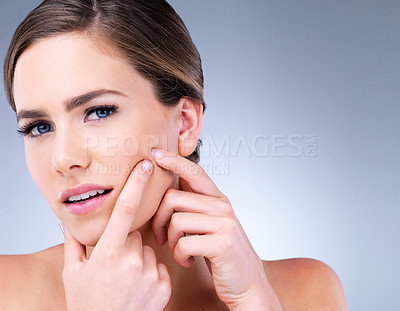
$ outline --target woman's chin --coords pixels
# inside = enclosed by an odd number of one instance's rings
[[[88,247],[95,247],[98,242],[103,234],[107,225],[108,220],[103,222],[97,223],[91,223],[76,229],[72,228],[71,227],[70,231],[76,240],[81,244]],[[143,217],[138,217],[134,222],[130,231],[131,232],[138,229],[143,226],[144,223],[147,223],[141,219]]]
[[[75,236],[75,239],[80,243],[85,246],[90,247],[95,247],[99,240],[101,236],[102,235],[93,235],[95,234],[88,236],[90,235],[84,234],[86,235],[79,236]]]
[[[71,227],[70,230],[71,233],[77,241],[81,244],[85,246],[93,247],[97,244],[105,229],[106,225],[106,223],[104,224],[92,225],[85,226],[85,228],[81,227],[75,228]]]

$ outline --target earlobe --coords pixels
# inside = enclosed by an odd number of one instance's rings
[[[200,133],[202,124],[203,110],[203,105],[197,101],[189,98],[182,98],[180,103],[181,107],[180,112],[181,123],[182,125],[180,129],[178,143],[178,149],[179,155],[185,157],[190,155],[196,148]]]

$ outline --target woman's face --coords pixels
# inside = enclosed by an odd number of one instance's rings
[[[156,100],[150,82],[140,76],[127,62],[116,56],[112,56],[95,46],[92,40],[78,33],[70,33],[37,42],[22,54],[18,61],[15,72],[14,91],[19,126],[28,130],[29,134],[25,138],[26,161],[33,180],[45,197],[53,211],[81,243],[90,246],[95,245],[105,228],[117,199],[133,167],[140,161],[149,156],[152,147],[177,152],[179,129],[182,124],[179,117],[178,108],[168,108],[162,105]],[[131,230],[137,229],[150,220],[158,208],[163,195],[168,188],[177,187],[177,178],[156,166],[142,198],[141,204]],[[83,200],[83,197],[70,198],[72,194],[90,191],[100,197],[87,201],[95,203],[66,203],[65,190],[79,187],[76,192],[66,193],[70,200]]]

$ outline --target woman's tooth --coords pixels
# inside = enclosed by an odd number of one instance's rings
[[[77,201],[89,199],[87,198],[95,196],[98,194],[102,194],[106,191],[104,190],[92,190],[94,191],[89,191],[89,192],[74,196],[71,196],[68,200],[68,201],[73,202]]]

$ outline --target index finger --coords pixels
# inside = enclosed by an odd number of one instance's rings
[[[165,169],[169,170],[178,175],[185,180],[187,185],[189,185],[192,190],[197,193],[217,197],[223,197],[224,195],[219,190],[215,184],[202,167],[195,163],[179,155],[169,152],[162,150],[157,149],[153,149],[152,154],[154,158],[158,165]]]
[[[118,198],[111,216],[106,228],[99,241],[98,245],[104,244],[108,247],[120,248],[125,246],[127,238],[139,207],[143,192],[148,180],[151,175],[153,165],[152,161],[146,159],[140,163],[138,163],[132,171],[127,181]]]

